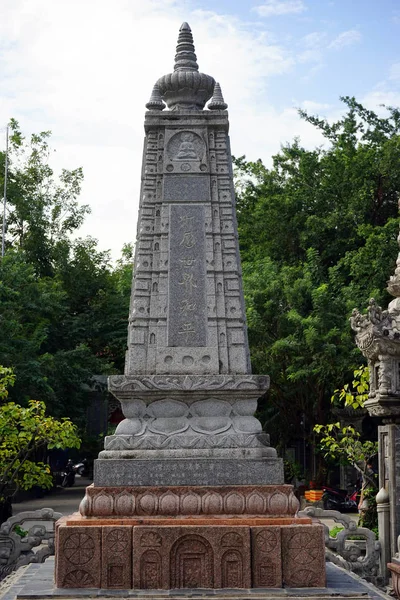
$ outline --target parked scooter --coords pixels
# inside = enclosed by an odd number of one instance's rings
[[[87,477],[91,476],[90,475],[90,467],[89,462],[85,457],[82,461],[77,463],[73,465],[74,472],[80,476]]]
[[[75,480],[75,472],[73,468],[73,462],[69,459],[64,469],[60,471],[54,471],[53,475],[54,485],[64,487],[70,487],[74,484]]]
[[[356,489],[351,493],[346,490],[324,486],[322,486],[323,492],[324,492],[322,497],[323,505],[325,510],[336,510],[340,512],[358,512],[357,494],[358,496],[360,490]]]

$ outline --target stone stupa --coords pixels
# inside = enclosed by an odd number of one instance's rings
[[[109,390],[120,400],[125,418],[118,426],[114,435],[105,438],[105,447],[95,464],[94,480],[80,506],[80,514],[65,518],[57,528],[56,585],[62,588],[87,587],[117,589],[229,588],[325,586],[324,540],[322,526],[294,517],[299,506],[291,485],[283,485],[283,466],[255,414],[258,398],[268,389],[269,376],[251,375],[238,244],[227,107],[219,85],[211,76],[199,73],[190,27],[186,22],[180,27],[174,72],[158,79],[146,107],[142,183],[128,334],[125,375],[110,377]]]

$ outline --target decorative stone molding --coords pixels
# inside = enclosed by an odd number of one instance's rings
[[[117,450],[121,451],[133,449],[163,450],[188,449],[213,449],[226,448],[230,449],[239,448],[257,448],[264,447],[269,445],[269,435],[264,433],[259,434],[215,435],[189,436],[191,435],[173,435],[169,436],[161,435],[136,436],[124,435],[119,435],[107,436],[105,439],[105,450]]]
[[[269,388],[269,377],[264,375],[216,375],[208,376],[186,375],[172,375],[136,376],[116,375],[109,377],[109,389],[117,398],[130,397],[132,392],[149,392],[153,394],[157,392],[171,392],[175,391],[184,392],[195,392],[199,391],[208,393],[212,393],[223,390],[229,392],[236,390],[244,392],[255,392],[257,398]]]
[[[48,556],[54,555],[54,530],[55,522],[62,517],[61,513],[56,512],[49,508],[45,508],[38,510],[21,512],[5,521],[0,527],[0,580],[23,565],[34,563],[43,563]],[[15,529],[16,525],[28,531],[27,536],[22,537],[16,533]],[[31,548],[41,546],[39,550],[35,553]]]
[[[321,508],[307,507],[304,510],[298,513],[298,517],[311,517],[314,521],[318,521],[320,517],[330,518],[344,526],[344,529],[338,533],[336,538],[330,537],[329,532],[329,527],[323,523],[325,535],[325,551],[327,559],[337,565],[355,573],[375,585],[381,582],[380,565],[380,560],[381,544],[376,539],[375,533],[366,528],[360,527],[348,516],[333,510],[325,510]],[[365,541],[365,555],[357,540],[351,540],[355,536]]]
[[[289,485],[267,486],[228,486],[212,487],[208,486],[147,488],[143,487],[125,487],[121,488],[95,487],[93,485],[86,488],[86,494],[80,505],[80,513],[84,516],[90,517],[95,516],[101,517],[122,516],[128,517],[139,516],[176,516],[183,515],[188,516],[201,515],[205,516],[238,515],[255,515],[281,517],[294,517],[299,507],[299,503],[293,492],[293,488]]]

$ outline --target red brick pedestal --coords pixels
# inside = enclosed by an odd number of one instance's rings
[[[212,488],[170,488],[162,491],[151,488],[117,490],[120,498],[124,493],[124,505],[130,497],[131,515],[124,516],[115,512],[120,504],[114,490],[107,489],[108,497],[114,496],[113,502],[105,502],[103,492],[90,486],[85,501],[92,503],[85,511],[94,512],[94,497],[103,498],[98,505],[104,516],[84,516],[77,514],[58,521],[56,540],[56,586],[62,588],[146,589],[205,588],[245,588],[324,587],[326,581],[323,525],[313,524],[309,518],[296,518],[294,514],[296,506],[291,496],[291,486],[240,486],[236,488],[222,487],[217,491]],[[261,514],[251,513],[256,506]]]

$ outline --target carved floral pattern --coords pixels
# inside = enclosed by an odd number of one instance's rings
[[[127,531],[122,529],[115,529],[109,533],[107,537],[107,543],[109,551],[116,552],[123,552],[127,548],[129,543]]]
[[[65,577],[63,581],[63,586],[61,587],[76,588],[95,587],[94,579],[91,574],[84,570],[79,569],[74,571],[69,572]]]
[[[94,557],[95,546],[93,538],[85,533],[73,533],[65,540],[63,549],[64,555],[72,564],[83,565],[89,562]]]
[[[265,376],[231,376],[227,375],[207,376],[187,375],[155,376],[144,376],[140,377],[118,375],[110,377],[110,391],[114,392],[123,391],[145,391],[160,390],[164,391],[179,390],[233,390],[237,389],[248,390],[260,390],[267,389],[269,382],[269,377]]]
[[[130,497],[132,501],[124,503],[126,509],[125,516],[140,515],[193,515],[202,514],[213,515],[250,514],[294,517],[299,505],[293,493],[291,486],[281,486],[279,492],[274,485],[269,492],[265,485],[259,488],[251,488],[241,491],[227,487],[223,491],[217,488],[195,489],[197,491],[189,491],[184,488],[180,494],[174,487],[170,490],[164,488],[159,490],[128,487],[120,494],[114,494],[112,489],[91,487],[87,488],[85,499],[80,508],[81,512],[84,516],[99,516],[96,510],[98,505],[110,507],[108,515],[121,515],[121,497]],[[105,497],[105,502],[97,502],[100,497]],[[102,508],[101,516],[105,516]]]

